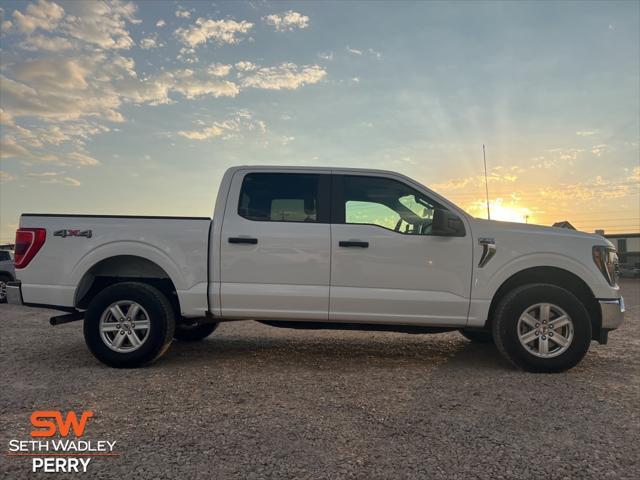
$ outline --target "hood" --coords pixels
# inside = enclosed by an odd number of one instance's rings
[[[559,240],[563,239],[586,240],[592,241],[594,245],[604,245],[613,247],[612,243],[601,235],[577,231],[570,229],[512,222],[507,222],[474,218],[471,219],[474,231],[489,235],[491,231],[498,233],[512,233],[516,234],[555,237]]]

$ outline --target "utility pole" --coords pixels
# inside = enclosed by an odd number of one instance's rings
[[[485,146],[483,143],[483,153],[484,167],[485,183],[486,197],[487,215],[489,221],[490,219],[490,209],[489,202],[488,183],[487,172],[486,159],[486,155]]]

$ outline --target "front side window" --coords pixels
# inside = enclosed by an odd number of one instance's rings
[[[345,175],[343,181],[344,221],[348,224],[360,224],[375,225],[404,234],[419,235],[430,235],[435,210],[439,205],[416,190],[396,180],[379,177],[351,176]]]
[[[251,173],[244,177],[241,189],[238,213],[242,217],[255,221],[293,222],[321,222],[318,206],[321,175],[307,174]]]

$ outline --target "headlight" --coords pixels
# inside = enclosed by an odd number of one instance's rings
[[[594,246],[592,251],[593,259],[595,263],[609,284],[612,286],[616,286],[619,276],[619,271],[618,256],[616,250],[613,248],[605,246]]]

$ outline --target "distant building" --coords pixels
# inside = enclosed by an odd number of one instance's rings
[[[557,222],[552,225],[553,227],[570,229],[572,230],[576,230],[576,229],[570,222],[565,220],[566,221]]]
[[[603,233],[602,235],[614,244],[618,252],[620,263],[635,265],[636,264],[640,264],[640,233],[618,234],[609,234]]]

